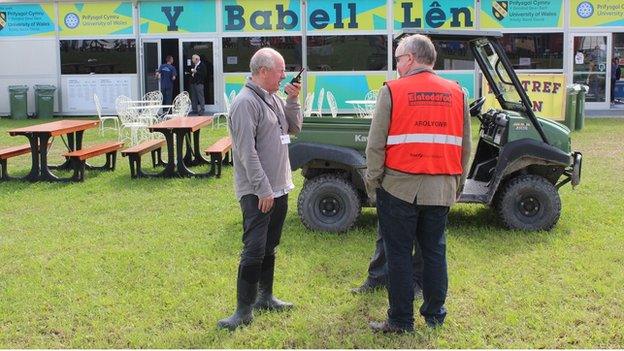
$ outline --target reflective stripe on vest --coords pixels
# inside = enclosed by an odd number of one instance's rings
[[[387,139],[385,165],[389,169],[411,174],[450,175],[460,175],[463,170],[461,162],[462,152],[464,113],[464,94],[459,85],[455,82],[444,79],[429,71],[425,71],[409,76],[387,82],[392,101],[391,118]]]
[[[446,144],[460,146],[461,148],[463,138],[451,135],[437,134],[403,134],[397,135],[389,136],[387,140],[387,145],[394,145],[412,143],[425,143]]]

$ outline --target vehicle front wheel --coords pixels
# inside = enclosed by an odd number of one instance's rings
[[[347,179],[335,174],[323,174],[306,181],[304,186],[298,198],[298,214],[303,224],[308,228],[314,230],[334,232],[342,232],[346,231],[352,227],[361,212],[361,200],[354,186]]]
[[[495,208],[502,220],[508,228],[532,231],[545,230],[550,230],[557,222],[560,216],[561,208],[561,201],[559,195],[555,186],[546,179],[540,176],[534,175],[522,175],[511,179],[504,184],[495,204]]]

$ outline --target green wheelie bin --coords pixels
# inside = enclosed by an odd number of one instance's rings
[[[579,85],[579,92],[577,98],[576,110],[575,123],[575,130],[580,130],[584,127],[585,113],[585,99],[586,95],[590,88],[586,85]]]
[[[8,87],[9,91],[10,99],[10,114],[12,119],[25,119],[28,117],[27,112],[27,94],[29,87],[25,85],[13,85]]]
[[[564,123],[571,131],[575,131],[575,124],[576,120],[577,108],[578,94],[580,89],[577,84],[567,85],[566,92],[565,117]]]
[[[36,118],[49,118],[53,117],[54,103],[54,94],[56,87],[52,85],[34,85],[35,95]]]

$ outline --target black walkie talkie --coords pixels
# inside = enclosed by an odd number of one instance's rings
[[[297,76],[295,76],[292,80],[291,78],[290,84],[299,83],[301,83],[301,73],[306,69],[302,67],[300,71]],[[285,91],[284,91],[285,93],[287,92]]]

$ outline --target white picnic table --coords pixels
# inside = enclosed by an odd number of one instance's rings
[[[173,105],[166,105],[154,104],[156,105],[137,106],[129,106],[128,109],[136,110],[151,109],[165,109],[172,108],[175,106]]]

